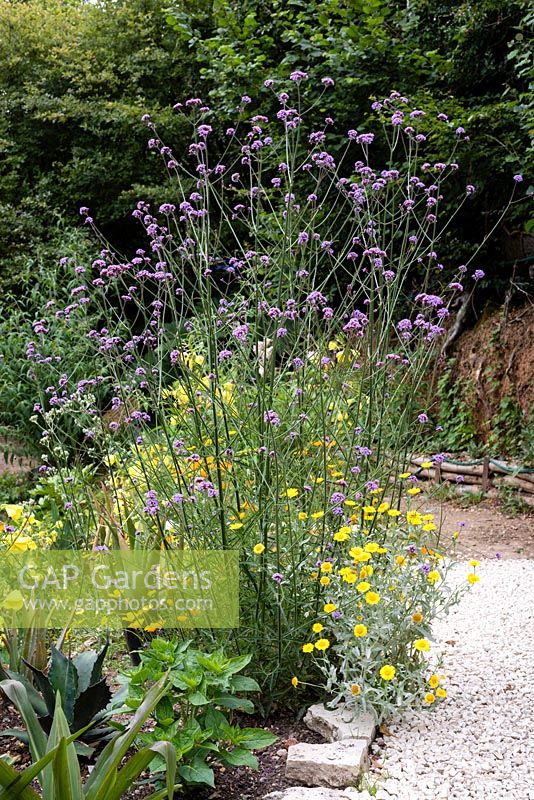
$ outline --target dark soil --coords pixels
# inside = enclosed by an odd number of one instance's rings
[[[501,512],[496,502],[488,499],[468,508],[460,508],[456,504],[448,502],[441,504],[428,497],[420,502],[421,508],[435,514],[436,520],[442,520],[442,529],[444,541],[448,542],[452,533],[459,532],[456,555],[460,559],[517,559],[534,558],[534,517],[532,513],[509,516]]]
[[[531,413],[534,405],[534,304],[529,302],[519,308],[501,308],[491,313],[485,312],[475,326],[462,334],[454,347],[454,369],[458,381],[469,381],[474,390],[471,400],[473,405],[472,409],[478,434],[486,441],[492,427],[492,421],[498,414],[501,400],[506,397],[514,399],[522,410],[526,420]]]

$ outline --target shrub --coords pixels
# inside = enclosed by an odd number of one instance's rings
[[[333,705],[343,702],[348,708],[370,710],[379,720],[392,716],[397,709],[409,706],[428,706],[446,697],[439,659],[430,661],[427,656],[431,648],[431,622],[458,600],[461,589],[451,592],[445,584],[451,561],[441,553],[441,544],[450,549],[450,541],[442,542],[433,516],[410,508],[404,516],[384,502],[363,507],[368,528],[346,527],[334,535],[335,546],[311,576],[323,583],[323,606],[315,622],[309,625],[308,640],[302,645],[303,659],[313,659],[323,674],[326,689]]]

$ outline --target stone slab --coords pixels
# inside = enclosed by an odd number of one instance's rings
[[[366,792],[361,793],[354,789],[340,790],[316,787],[314,788],[296,786],[280,791],[273,792],[265,796],[263,800],[371,800],[370,795]]]
[[[320,787],[343,788],[350,786],[355,786],[362,770],[367,763],[368,751],[368,743],[366,739],[350,739],[326,744],[318,744],[300,743],[289,747],[286,764],[286,778],[293,783],[311,787]]]
[[[342,741],[348,739],[366,739],[369,745],[375,737],[376,723],[372,714],[365,712],[355,715],[346,706],[341,706],[335,709],[329,709],[320,703],[309,708],[304,720],[308,728],[320,734],[328,742]]]

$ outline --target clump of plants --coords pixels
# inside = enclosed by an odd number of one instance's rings
[[[239,673],[251,662],[251,655],[228,658],[221,649],[210,653],[192,648],[190,641],[177,641],[155,638],[141,655],[141,666],[129,673],[129,693],[126,705],[135,709],[142,703],[148,687],[167,673],[166,692],[153,711],[155,726],[150,732],[139,733],[138,741],[144,745],[151,745],[158,741],[170,741],[174,745],[178,765],[177,774],[187,784],[206,784],[214,787],[214,764],[229,767],[245,766],[257,770],[258,762],[252,751],[272,745],[277,737],[263,729],[232,724],[233,711],[252,712],[254,708],[253,702],[240,696],[248,692],[259,693],[260,688],[256,681]],[[149,769],[155,778],[161,778],[165,768],[164,759],[155,757]]]
[[[138,750],[132,756],[128,754],[139,732],[165,692],[165,676],[148,690],[144,699],[123,730],[108,743],[96,760],[88,777],[83,781],[74,744],[81,732],[71,734],[62,706],[61,696],[57,693],[52,725],[48,737],[39,724],[23,684],[13,680],[1,681],[0,688],[18,708],[28,731],[32,764],[20,772],[0,758],[0,783],[6,795],[17,800],[120,800],[156,756],[165,758],[166,770],[165,788],[157,790],[146,796],[150,800],[172,799],[180,784],[175,782],[176,772],[176,757],[172,744],[168,742],[158,742]],[[37,779],[42,793],[37,793],[31,785]]]
[[[193,132],[188,152],[174,153],[147,114],[148,147],[161,156],[169,177],[169,201],[154,209],[142,199],[132,213],[146,232],[146,245],[126,259],[104,247],[93,263],[71,264],[79,280],[61,313],[66,325],[76,326],[78,317],[100,319],[85,337],[106,368],[81,378],[60,371],[35,408],[46,456],[43,469],[57,478],[73,540],[92,547],[238,549],[241,560],[241,628],[224,637],[228,647],[254,654],[249,670],[259,685],[264,708],[293,691],[291,678],[317,684],[321,664],[300,664],[302,643],[336,597],[324,597],[327,563],[359,577],[364,565],[377,570],[362,602],[356,586],[340,577],[332,580],[375,618],[331,630],[332,651],[351,643],[350,665],[360,657],[353,630],[361,622],[377,637],[360,675],[351,678],[352,666],[327,676],[323,686],[346,696],[346,686],[365,684],[365,701],[380,713],[413,700],[426,669],[413,642],[425,638],[409,621],[412,607],[423,609],[425,627],[444,602],[433,594],[442,581],[433,528],[399,526],[395,513],[405,489],[402,476],[408,456],[435,428],[425,374],[445,329],[450,303],[483,277],[483,271],[459,264],[437,294],[444,266],[440,259],[440,240],[448,222],[440,213],[447,184],[455,174],[466,131],[442,112],[431,121],[451,136],[451,152],[441,161],[426,160],[427,114],[396,91],[373,104],[377,130],[336,130],[335,120],[322,111],[323,98],[306,108],[306,72],[292,72],[288,87],[265,82],[279,108],[273,118],[253,110],[249,96],[242,97],[237,124],[227,128],[225,152],[211,145],[214,121],[209,106],[196,97],[174,106]],[[99,467],[78,483],[63,421],[84,441],[84,457]],[[47,358],[46,318],[26,351],[32,364]],[[366,544],[381,548],[375,564],[361,564],[350,550],[375,557]],[[399,681],[379,674],[397,656]],[[476,188],[467,184],[458,204],[468,203]],[[96,227],[88,209],[80,209],[86,226]],[[376,527],[386,503],[388,524]],[[441,578],[429,583],[422,566]],[[321,85],[326,93],[334,81],[325,76]],[[383,602],[391,586],[397,602]],[[209,633],[216,648],[222,634]],[[110,400],[106,414],[98,399]],[[416,560],[405,549],[414,545]]]
[[[402,514],[387,502],[364,506],[364,526],[352,525],[342,526],[333,536],[334,546],[322,551],[309,577],[321,586],[322,607],[316,619],[310,622],[307,641],[302,644],[303,661],[312,660],[321,672],[332,705],[342,704],[355,710],[371,711],[379,720],[392,716],[397,709],[409,706],[429,707],[447,697],[439,658],[432,657],[432,621],[457,601],[466,586],[479,581],[476,572],[477,561],[472,561],[465,586],[452,592],[445,583],[451,562],[444,554],[434,515],[412,508]],[[420,489],[414,486],[407,490],[409,503],[413,503]],[[296,674],[293,680],[296,688],[301,684]],[[410,479],[407,472],[401,478]]]

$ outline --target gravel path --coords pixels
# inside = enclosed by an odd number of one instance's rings
[[[388,726],[393,736],[384,737],[384,746],[373,745],[373,751],[376,755],[374,771],[379,789],[376,797],[398,800],[495,800],[534,800],[534,560],[483,561],[477,570],[481,579],[443,621],[438,621],[434,628],[435,642],[445,653],[444,672],[447,676],[448,699],[431,712],[409,712]],[[465,563],[455,567],[454,579],[464,581],[469,568]]]

